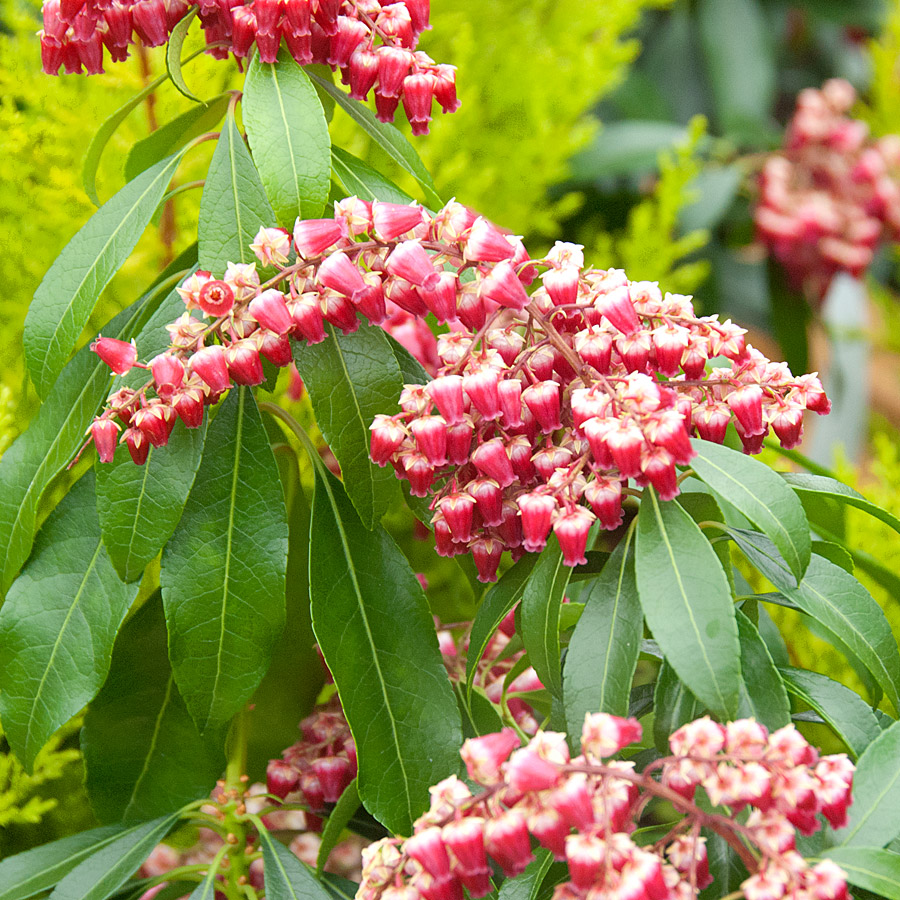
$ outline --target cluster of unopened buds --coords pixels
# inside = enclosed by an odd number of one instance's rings
[[[427,133],[434,99],[446,113],[458,109],[454,66],[436,63],[416,48],[420,34],[429,28],[430,0],[399,0],[390,4],[374,0],[205,0],[44,0],[41,49],[44,72],[55,76],[62,66],[66,73],[102,74],[104,47],[114,63],[127,58],[129,44],[138,41],[149,48],[164,44],[175,26],[197,6],[210,54],[224,59],[230,52],[240,60],[247,57],[255,43],[262,62],[274,63],[283,39],[290,55],[301,65],[316,63],[339,69],[353,99],[365,100],[373,88],[378,119],[391,122],[401,99],[414,134]]]
[[[360,315],[382,326],[394,305],[420,321],[430,316],[451,329],[437,340],[438,376],[427,384],[406,384],[397,414],[379,415],[371,425],[371,457],[378,465],[390,464],[416,497],[431,496],[437,551],[444,555],[471,552],[483,581],[493,580],[505,548],[517,555],[542,550],[552,527],[569,566],[583,563],[588,532],[595,519],[607,530],[622,523],[622,497],[633,488],[651,485],[665,501],[679,494],[678,466],[686,466],[693,456],[690,435],[721,443],[732,421],[747,453],[759,452],[770,429],[787,448],[800,442],[805,409],[825,414],[831,406],[816,375],[794,376],[785,364],[771,362],[744,341],[744,330],[728,321],[696,316],[689,297],[662,293],[655,283],[629,281],[623,271],[585,269],[580,246],[558,243],[545,259],[531,260],[522,242],[453,200],[435,215],[418,204],[368,203],[353,197],[335,204],[335,218],[297,221],[292,235],[279,228],[262,228],[252,246],[261,263],[279,272],[262,283],[255,264],[229,265],[222,278],[198,271],[179,288],[188,311],[170,327],[172,348],[144,365],[153,377],[140,389],[120,388],[89,430],[103,462],[113,458],[120,431],[136,462],[143,462],[149,445],[165,445],[177,416],[190,428],[201,424],[204,409],[233,384],[252,385],[264,381],[261,356],[282,367],[292,362],[291,338],[312,344],[326,339],[326,323],[347,334],[359,329]],[[120,374],[138,363],[134,345],[101,337],[92,346]],[[714,357],[724,357],[729,366],[706,366]],[[541,268],[540,286],[528,293]],[[213,321],[192,317],[196,309]]]
[[[471,781],[482,788],[476,793],[454,776],[432,787],[430,809],[415,823],[412,837],[380,840],[363,851],[363,877],[356,900],[464,900],[464,888],[473,899],[491,893],[492,862],[508,877],[518,876],[534,858],[532,839],[567,864],[569,879],[556,886],[553,900],[634,900],[688,900],[711,883],[705,834],[719,834],[749,870],[740,890],[747,900],[847,900],[845,873],[830,860],[809,865],[796,850],[796,832],[807,835],[821,827],[820,814],[835,828],[845,824],[854,767],[844,755],[821,757],[791,725],[770,734],[754,720],[741,720],[722,726],[705,717],[681,727],[670,739],[671,754],[638,771],[633,762],[611,758],[642,736],[639,722],[600,713],[586,716],[579,756],[571,759],[564,734],[539,731],[523,748],[512,729],[467,741],[461,751]],[[653,800],[667,801],[678,817],[656,843],[638,842],[634,833],[646,808]],[[717,812],[702,808],[693,798],[700,786]]]
[[[837,78],[826,82],[821,90],[807,89],[799,94],[795,114],[787,129],[784,148],[766,160],[760,178],[760,196],[754,215],[758,236],[783,266],[793,286],[803,289],[813,302],[821,302],[834,275],[842,271],[859,278],[870,265],[877,244],[883,239],[896,240],[900,231],[900,137],[890,135],[874,141],[866,124],[847,115],[856,98],[853,86]]]

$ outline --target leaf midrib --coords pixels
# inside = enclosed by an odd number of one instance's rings
[[[284,105],[282,92],[278,77],[277,67],[272,64],[271,69],[274,87],[278,99],[279,109],[284,127],[284,133],[288,149],[288,154],[293,174],[293,184],[297,193],[297,204],[298,216],[303,216],[303,206],[299,188],[300,179],[299,174],[297,169],[290,129]]]

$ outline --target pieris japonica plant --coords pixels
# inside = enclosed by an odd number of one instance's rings
[[[415,135],[426,130],[433,104],[455,111],[454,70],[416,49],[428,25],[428,2],[309,0],[198,3],[46,0],[41,45],[45,70],[95,73],[139,44],[167,44],[168,78],[186,92],[180,57],[194,16],[220,65],[246,68],[244,87],[221,106],[222,128],[187,141],[187,118],[141,149],[144,168],[98,210],[50,267],[28,313],[24,350],[40,406],[30,427],[0,461],[0,717],[9,747],[27,768],[58,730],[80,714],[86,789],[99,827],[0,861],[0,900],[143,898],[462,900],[476,898],[842,900],[854,889],[900,899],[900,724],[900,652],[883,612],[852,573],[877,555],[837,543],[843,506],[857,506],[900,530],[900,522],[821,470],[781,474],[754,457],[766,444],[799,464],[803,426],[830,407],[818,378],[767,358],[747,342],[744,330],[633,272],[591,268],[578,245],[560,242],[542,256],[458,199],[441,199],[411,144],[388,120],[402,107]],[[100,293],[134,248],[189,153],[205,141],[217,142],[203,185],[197,241],[95,335],[83,334]],[[796,669],[768,607],[789,607],[851,660],[865,696],[815,671]],[[339,104],[410,178],[418,199],[330,140],[324,102]],[[113,126],[104,125],[90,156],[94,166]],[[312,64],[327,64],[351,90],[343,90]]]

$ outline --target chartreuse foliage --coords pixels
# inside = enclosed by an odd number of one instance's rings
[[[311,411],[341,470],[341,479],[328,471],[306,431],[260,388],[233,387],[203,430],[175,432],[166,451],[153,451],[142,469],[120,461],[95,473],[85,461],[60,482],[112,380],[88,348],[78,349],[100,293],[126,261],[175,179],[198,149],[174,136],[214,115],[198,105],[151,141],[136,142],[126,171],[133,176],[82,227],[44,277],[29,314],[26,344],[32,377],[44,400],[32,426],[0,462],[0,713],[7,742],[24,765],[31,768],[57,732],[87,707],[81,737],[91,805],[104,827],[0,861],[0,900],[25,900],[51,890],[54,900],[101,900],[147,886],[129,881],[145,857],[181,821],[204,822],[200,808],[224,768],[228,790],[241,785],[250,728],[267,728],[248,714],[256,700],[273,709],[267,675],[309,680],[317,690],[322,674],[290,669],[291,647],[309,657],[309,620],[355,740],[359,779],[325,828],[329,843],[348,825],[407,834],[429,803],[428,787],[458,772],[462,735],[495,730],[510,721],[475,681],[481,660],[502,620],[517,606],[515,646],[526,654],[507,677],[532,666],[547,690],[533,701],[574,735],[588,711],[646,715],[654,707],[654,737],[660,747],[675,727],[705,713],[723,720],[747,715],[777,729],[792,720],[821,722],[859,763],[856,799],[847,828],[828,835],[834,859],[858,861],[846,868],[854,884],[900,899],[896,871],[899,856],[884,848],[900,833],[900,653],[883,610],[847,567],[836,535],[812,534],[820,508],[853,508],[897,529],[900,522],[834,480],[809,475],[789,477],[724,446],[697,443],[682,495],[666,502],[650,486],[633,492],[621,532],[594,539],[586,565],[567,568],[556,540],[541,555],[525,554],[484,594],[477,585],[465,677],[452,686],[440,651],[429,603],[406,554],[385,527],[402,503],[390,473],[368,460],[368,424],[396,407],[403,383],[428,380],[423,370],[379,329],[364,325],[294,352]],[[322,99],[331,95],[427,199],[438,198],[431,175],[399,131],[283,56],[272,66],[250,61],[243,96],[205,98],[225,118],[205,173],[196,245],[158,284],[134,289],[134,304],[104,327],[104,335],[135,339],[143,359],[166,348],[165,326],[183,308],[172,288],[195,265],[220,273],[228,263],[249,262],[256,229],[322,213],[332,181],[371,196],[404,197],[385,175],[331,142]],[[791,667],[765,603],[801,610],[817,632],[851,655],[885,699],[886,713],[824,674]],[[269,900],[325,900],[332,888],[279,843],[262,819],[236,806],[225,826],[258,830]],[[569,3],[517,18],[521,5],[481,4],[500,26],[560,34],[572,23]],[[617,42],[636,4],[604,4],[608,34],[596,47],[616,50],[600,70],[598,90],[630,50]],[[736,547],[775,590],[751,595],[738,587],[729,552]],[[228,852],[230,872],[247,861],[227,849],[203,872],[193,871],[196,899],[208,900]],[[500,893],[538,897],[550,857]],[[297,452],[308,451],[312,507],[297,484]],[[560,118],[585,106],[537,91],[532,100],[560,104]],[[498,178],[503,166],[495,160],[472,178]],[[715,865],[725,871],[733,862],[726,847],[716,849]],[[299,699],[284,712],[296,721],[306,712]],[[169,74],[185,87],[170,48]],[[516,226],[516,203],[500,215]]]

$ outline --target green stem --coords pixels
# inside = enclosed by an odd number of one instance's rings
[[[249,882],[249,863],[245,852],[248,838],[245,815],[244,794],[247,779],[246,774],[248,735],[249,731],[249,711],[245,706],[233,720],[228,738],[228,759],[226,768],[224,789],[227,799],[223,807],[225,836],[228,862],[227,875],[223,888],[228,900],[255,900],[256,894]]]

